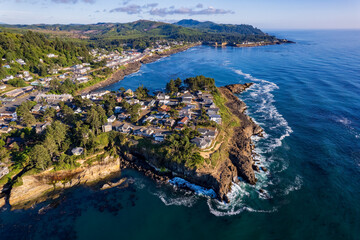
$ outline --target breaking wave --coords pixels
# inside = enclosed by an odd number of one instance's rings
[[[255,144],[254,155],[254,159],[259,167],[268,169],[265,171],[256,172],[257,184],[253,186],[246,183],[239,178],[240,182],[233,183],[231,191],[227,195],[230,202],[228,203],[218,201],[214,191],[190,183],[180,178],[175,178],[169,181],[176,190],[184,188],[191,191],[183,191],[187,193],[181,197],[171,194],[158,194],[159,198],[167,205],[181,205],[189,207],[194,205],[197,200],[201,198],[207,198],[207,204],[211,213],[216,216],[229,216],[241,214],[243,212],[266,213],[271,213],[277,211],[280,205],[273,202],[277,197],[287,195],[294,191],[299,190],[302,186],[302,177],[296,176],[294,182],[289,182],[285,176],[284,180],[277,175],[289,168],[289,161],[283,159],[279,156],[273,154],[274,149],[282,146],[283,140],[293,132],[287,121],[278,111],[274,104],[275,101],[272,92],[280,88],[276,84],[268,81],[256,78],[239,70],[233,70],[238,74],[254,83],[248,90],[246,94],[240,96],[247,103],[251,103],[247,111],[254,121],[264,129],[264,137],[260,138],[255,136],[251,138]]]
[[[234,70],[236,73],[253,82],[254,84],[249,90],[249,101],[255,102],[257,108],[251,113],[257,121],[260,126],[269,126],[266,130],[265,128],[266,133],[272,137],[267,137],[266,146],[267,152],[270,152],[276,148],[281,146],[283,139],[289,136],[293,131],[284,118],[278,111],[274,104],[274,96],[271,92],[280,88],[276,84],[268,81],[256,78],[249,74],[244,73],[240,70]]]

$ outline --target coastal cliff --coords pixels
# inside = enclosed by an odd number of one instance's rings
[[[13,207],[25,207],[31,205],[37,201],[45,200],[48,198],[40,199],[45,195],[55,190],[59,190],[69,188],[81,184],[88,184],[103,179],[120,170],[120,158],[106,157],[101,162],[96,162],[89,166],[82,166],[73,170],[65,170],[53,172],[54,171],[46,171],[39,174],[22,177],[22,186],[14,186],[11,191],[9,198],[9,204]]]
[[[215,166],[207,164],[199,168],[187,168],[184,164],[166,160],[161,158],[157,153],[150,153],[145,150],[139,151],[134,151],[129,156],[123,156],[128,166],[146,173],[146,175],[161,181],[166,181],[173,177],[180,177],[192,183],[208,189],[213,189],[219,200],[228,201],[226,194],[231,190],[232,182],[237,182],[239,177],[250,184],[255,184],[256,180],[254,171],[253,148],[251,138],[254,134],[261,136],[262,129],[252,121],[252,119],[244,113],[247,105],[234,95],[242,92],[253,84],[235,84],[224,87],[218,88],[222,96],[226,98],[226,107],[230,110],[234,117],[239,118],[239,125],[230,131],[228,131],[233,133],[228,142],[222,143],[227,150],[228,156],[220,159]],[[164,176],[159,176],[159,172],[149,166],[165,166],[170,172]],[[149,163],[147,165],[144,160]]]

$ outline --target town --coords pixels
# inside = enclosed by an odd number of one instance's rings
[[[96,136],[100,132],[109,133],[114,131],[129,137],[134,136],[133,141],[143,137],[155,144],[161,144],[173,134],[179,134],[187,129],[194,132],[189,140],[200,151],[208,151],[214,147],[222,122],[219,108],[215,103],[213,94],[214,88],[214,80],[201,76],[190,78],[183,81],[181,79],[171,80],[162,91],[155,91],[153,96],[145,86],[139,86],[136,90],[126,89],[120,89],[116,92],[101,91],[75,96],[68,94],[38,94],[30,101],[23,102],[14,112],[1,113],[1,128],[3,143],[1,147],[2,151],[7,153],[24,148],[25,141],[23,136],[18,137],[19,132],[28,131],[27,135],[41,136],[48,132],[48,128],[54,127],[54,122],[74,128],[81,127],[82,123],[87,123]],[[82,156],[88,149],[83,145],[76,145],[77,140],[71,139],[72,142],[65,153],[70,156]],[[0,178],[10,172],[6,164],[0,166],[1,172]],[[84,140],[84,136],[80,136],[80,143]]]

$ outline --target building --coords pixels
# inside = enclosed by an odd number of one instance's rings
[[[77,156],[81,155],[84,151],[85,150],[81,147],[77,147],[77,148],[72,149],[72,151],[71,151],[73,155]]]
[[[126,92],[125,90],[125,95],[128,96],[132,96],[130,97],[134,96],[134,92],[130,89],[129,88]]]
[[[17,115],[16,111],[2,111],[4,112],[0,112],[0,119],[6,119],[17,120]]]
[[[102,126],[102,131],[104,132],[108,132],[112,131],[112,125],[110,124],[106,124]]]
[[[56,95],[56,94],[40,94],[36,96],[35,101],[37,102],[41,102],[39,101],[44,100],[48,102],[55,102],[68,101],[73,99],[73,96],[69,94]]]
[[[221,124],[222,120],[220,115],[210,115],[209,118],[210,116],[210,120],[215,122],[219,124]]]
[[[116,117],[117,116],[113,115],[107,119],[108,124],[109,123],[112,123],[116,121]]]
[[[193,95],[189,93],[187,93],[183,95],[182,98],[182,103],[189,104],[191,104],[193,97]]]
[[[35,126],[35,130],[37,134],[39,134],[43,132],[50,124],[51,126],[51,123],[49,122],[47,122],[43,124],[38,124]]]
[[[187,125],[189,121],[189,118],[187,117],[185,117],[181,119],[178,123],[180,125]]]
[[[36,113],[40,112],[40,111],[42,107],[42,105],[40,104],[38,104],[34,106],[31,111],[32,113]]]
[[[126,133],[126,134],[130,133],[132,129],[130,125],[125,123],[126,124],[124,124],[121,126],[117,127],[117,131],[121,132],[122,133]]]
[[[211,146],[212,140],[210,138],[204,137],[198,137],[191,140],[191,142],[195,144],[195,145],[201,149],[205,149]]]
[[[0,179],[6,175],[10,172],[7,166],[4,165],[0,165]]]

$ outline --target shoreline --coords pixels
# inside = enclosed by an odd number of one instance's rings
[[[110,77],[103,81],[95,84],[91,86],[85,88],[76,93],[76,95],[80,95],[87,94],[91,92],[96,91],[100,89],[123,80],[126,76],[130,75],[139,71],[142,65],[143,64],[147,64],[155,62],[160,59],[170,56],[177,53],[182,52],[194,47],[203,45],[217,48],[220,47],[229,47],[242,48],[255,47],[277,45],[296,43],[291,41],[286,42],[264,43],[257,43],[244,45],[240,44],[234,45],[234,46],[226,44],[224,45],[216,45],[201,43],[196,43],[181,47],[169,50],[165,52],[154,54],[151,56],[146,56],[136,62],[129,63],[125,65],[125,69],[121,69],[114,72]]]
[[[259,171],[254,162],[254,147],[250,137],[256,135],[261,136],[262,130],[249,116],[244,113],[247,105],[234,95],[243,92],[253,84],[248,84],[233,84],[218,88],[219,92],[228,100],[225,104],[234,116],[239,119],[240,125],[233,128],[233,133],[228,144],[228,148],[229,156],[224,159],[214,168],[203,167],[199,169],[189,169],[180,164],[170,163],[165,167],[171,171],[167,172],[160,172],[154,166],[159,160],[158,156],[145,152],[131,151],[127,153],[119,151],[117,158],[106,157],[104,160],[89,166],[81,166],[73,170],[51,171],[44,171],[34,175],[22,176],[22,185],[13,187],[8,195],[0,198],[0,208],[7,205],[11,206],[11,209],[27,208],[41,202],[59,197],[64,190],[75,186],[99,182],[105,179],[110,179],[112,175],[121,172],[121,170],[130,168],[142,173],[160,184],[167,184],[173,177],[179,177],[191,183],[205,188],[214,190],[217,199],[221,201],[229,202],[227,195],[231,188],[233,182],[238,182],[238,176],[251,185],[256,184],[255,171]]]
[[[76,95],[80,95],[87,94],[89,93],[105,87],[118,82],[122,80],[127,76],[137,72],[139,71],[142,65],[142,64],[146,64],[154,62],[162,58],[167,57],[174,54],[185,51],[193,47],[201,45],[200,43],[194,43],[196,44],[192,44],[185,46],[169,50],[161,53],[143,57],[141,60],[124,65],[126,69],[121,69],[116,71],[107,79],[101,82],[95,84],[91,86],[85,88],[79,91]]]

